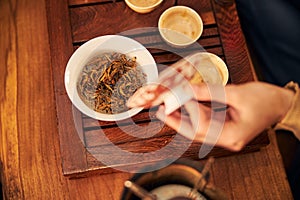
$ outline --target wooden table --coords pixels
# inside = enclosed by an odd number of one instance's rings
[[[112,173],[99,175],[99,173],[82,178],[73,179],[80,176],[93,167],[99,172],[99,163],[85,166],[84,170],[76,174],[77,167],[72,161],[72,157],[68,156],[62,138],[62,128],[71,126],[62,125],[59,105],[65,100],[66,107],[71,106],[69,100],[64,98],[65,92],[61,86],[62,77],[56,75],[61,75],[68,58],[76,47],[88,39],[96,36],[100,33],[85,29],[92,26],[87,19],[97,16],[97,8],[106,7],[105,11],[117,18],[118,12],[114,11],[115,7],[112,2],[104,2],[100,3],[90,2],[89,6],[80,4],[75,0],[67,2],[62,0],[52,1],[46,1],[42,0],[37,2],[26,0],[16,2],[5,0],[0,3],[1,23],[0,30],[1,34],[0,63],[1,70],[0,83],[3,92],[0,93],[1,133],[1,181],[3,186],[4,194],[7,199],[119,199],[123,186],[123,182],[130,177],[131,173]],[[259,151],[249,153],[217,158],[212,168],[212,174],[210,182],[226,192],[231,199],[292,199],[290,191],[274,135],[270,134],[270,145],[266,145],[265,139],[254,141],[255,147],[262,146]],[[239,27],[237,15],[234,5],[227,7],[222,7],[212,1],[203,1],[201,10],[197,10],[204,19],[205,28],[204,37],[200,41],[210,51],[223,56],[230,68],[231,82],[236,83],[254,80],[254,76],[244,40]],[[117,8],[123,8],[132,18],[142,20],[141,24],[118,24],[121,32],[142,24],[143,20],[138,17],[147,18],[147,15],[139,16],[128,9],[122,1],[116,1]],[[176,2],[166,1],[162,6],[149,15],[153,17],[154,23],[149,25],[156,26],[154,15]],[[100,34],[114,34],[109,27],[103,26]],[[195,6],[194,1],[176,1],[181,5]],[[212,31],[218,29],[220,41],[217,45]],[[69,137],[75,146],[79,144],[80,140]],[[108,20],[95,17],[95,22],[102,24],[101,20]],[[79,148],[76,153],[82,153],[85,148]],[[75,174],[72,180],[67,175]],[[214,24],[226,24],[223,26],[215,26]],[[106,17],[113,20],[115,17]],[[243,54],[238,54],[242,50]]]

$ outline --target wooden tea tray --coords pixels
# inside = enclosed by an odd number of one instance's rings
[[[229,5],[221,5],[212,0],[204,0],[198,1],[194,0],[166,0],[156,9],[152,12],[147,14],[138,14],[127,7],[124,1],[88,0],[48,0],[46,4],[48,16],[48,25],[51,50],[51,62],[56,100],[57,121],[60,143],[62,166],[64,175],[75,178],[96,174],[116,172],[112,167],[123,166],[134,169],[145,163],[149,163],[176,156],[177,149],[191,142],[182,137],[165,155],[159,158],[148,156],[138,161],[132,160],[125,156],[121,156],[109,148],[112,145],[133,153],[144,153],[149,155],[171,143],[175,136],[180,137],[176,132],[155,118],[155,108],[150,110],[144,110],[130,120],[125,120],[117,123],[111,122],[97,121],[82,114],[73,106],[68,97],[64,85],[64,71],[68,60],[75,49],[88,40],[101,35],[116,34],[126,35],[142,43],[151,53],[158,64],[159,70],[179,60],[182,55],[186,55],[195,51],[204,50],[218,55],[226,62],[230,75],[230,82],[237,84],[252,81],[256,79],[234,3]],[[155,29],[160,15],[164,10],[175,5],[185,5],[191,7],[199,13],[204,23],[204,31],[198,42],[204,49],[199,49],[198,45],[183,49],[168,49]],[[245,147],[241,152],[255,151],[269,143],[267,133],[262,133]],[[194,142],[182,156],[193,159],[198,159],[198,151],[202,144]],[[208,155],[219,156],[233,155],[233,153],[220,148],[214,148]],[[101,159],[117,158],[118,163],[113,166],[103,164],[96,157]],[[147,138],[129,136],[128,132],[144,135],[155,132],[156,134]],[[154,31],[136,31],[136,28],[143,28],[152,26]]]

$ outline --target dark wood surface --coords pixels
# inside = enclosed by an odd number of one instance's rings
[[[64,68],[69,57],[79,43],[73,43],[69,11],[79,6],[68,6],[68,2],[63,0],[51,1],[33,1],[27,0],[13,1],[5,0],[0,2],[0,35],[0,86],[3,90],[0,94],[0,107],[1,145],[0,150],[1,168],[1,181],[5,199],[120,199],[124,181],[131,177],[131,173],[94,174],[84,178],[74,179],[64,176],[67,165],[69,170],[87,169],[98,165],[84,148],[73,148],[72,152],[68,152],[62,141],[67,140],[76,147],[83,146],[82,142],[71,134],[62,134],[63,128],[66,133],[74,133],[73,116],[68,114],[62,115],[59,105],[64,104],[66,108],[64,111],[70,111],[71,104],[62,85]],[[218,157],[213,165],[210,182],[225,191],[231,199],[292,199],[290,191],[274,135],[270,132],[270,145],[261,147],[259,151],[223,157]],[[226,48],[223,41],[236,35],[220,37],[221,45],[207,45],[213,49],[223,48],[215,51],[228,62],[230,49],[240,45],[243,50],[245,44],[240,42]],[[254,75],[250,69],[242,68],[245,72],[231,72],[231,76],[238,73],[247,74],[241,81],[251,81]],[[219,26],[210,26],[205,26],[208,35],[214,35],[216,30],[222,35]],[[226,11],[232,8],[220,9],[224,13],[215,19],[215,21],[222,20],[225,14],[230,19],[237,19]],[[79,115],[80,119],[84,119],[89,126],[94,126],[93,122]],[[209,14],[210,10],[204,10],[202,16],[219,16]],[[249,58],[241,56],[238,62],[245,62]],[[257,141],[253,143],[264,146],[265,142]],[[225,152],[219,148],[221,155]],[[74,3],[81,4],[77,1],[69,1]],[[217,5],[213,5],[215,9],[219,9]],[[51,20],[48,16],[55,16]],[[227,29],[231,32],[231,25]],[[77,165],[73,169],[74,161]],[[230,81],[234,82],[233,76]]]

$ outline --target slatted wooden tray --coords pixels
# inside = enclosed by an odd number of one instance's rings
[[[72,104],[68,98],[64,86],[64,72],[67,61],[75,49],[88,40],[98,36],[112,34],[121,34],[132,38],[142,43],[151,53],[158,64],[159,70],[177,61],[183,56],[199,50],[213,53],[221,57],[228,65],[230,76],[230,82],[236,84],[255,80],[255,75],[240,26],[234,2],[232,5],[222,6],[210,0],[195,1],[191,0],[166,0],[153,12],[146,14],[138,14],[127,7],[124,1],[116,1],[94,0],[87,1],[79,0],[47,0],[47,6],[49,34],[51,49],[53,76],[55,91],[62,164],[64,176],[79,177],[95,174],[116,172],[112,167],[123,166],[133,169],[145,163],[153,162],[170,157],[175,157],[182,146],[190,144],[190,141],[180,136],[173,130],[155,118],[155,108],[143,111],[129,120],[125,120],[117,123],[111,122],[98,121],[81,114]],[[199,13],[204,23],[204,31],[197,44],[185,49],[175,49],[168,46],[162,41],[156,29],[159,16],[166,9],[175,5],[185,5],[191,7]],[[242,152],[254,151],[268,144],[268,138],[265,132],[248,144]],[[187,157],[193,159],[198,159],[198,151],[202,144],[193,142],[181,157]],[[134,161],[128,157],[119,154],[110,147],[117,146],[121,149],[137,154],[148,155]],[[151,157],[151,153],[163,148],[174,141],[175,136],[178,140],[162,157]],[[213,148],[209,155],[218,156],[232,155],[232,153],[220,148]],[[111,158],[119,161],[112,166],[99,162]],[[127,133],[133,133],[142,135],[156,133],[152,136],[146,138],[134,137]],[[152,29],[144,29],[145,27],[155,27]]]

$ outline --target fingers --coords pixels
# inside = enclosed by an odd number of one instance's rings
[[[178,111],[176,111],[168,115],[165,115],[165,106],[161,105],[158,110],[156,115],[158,119],[165,122],[168,126],[172,128],[185,137],[191,139],[191,140],[195,139],[198,141],[202,142],[206,136],[207,128],[209,126],[210,120],[211,114],[210,116],[211,110],[211,109],[201,104],[197,103],[197,101],[192,100],[188,102],[185,105],[186,110],[189,114],[188,116]],[[195,138],[196,133],[197,134],[197,138]]]
[[[158,105],[162,103],[163,101],[163,96],[160,94],[164,93],[164,91],[165,89],[157,84],[152,84],[144,86],[143,87],[139,89],[128,99],[127,103],[126,103],[128,107],[148,107]]]
[[[189,114],[190,119],[194,130],[198,133],[205,133],[206,131],[206,127],[208,126],[211,110],[210,108],[198,103],[198,102],[194,100],[189,100],[184,106],[186,110]]]
[[[194,95],[195,98],[200,101],[208,101],[217,102],[225,104],[227,103],[226,96],[226,89],[224,86],[220,85],[200,84],[202,85],[192,85],[192,88]]]
[[[176,111],[172,113],[169,115],[165,115],[165,107],[162,105],[161,105],[158,110],[156,114],[156,117],[162,121],[170,127],[182,135],[191,140],[193,140],[195,136],[195,130],[194,130],[190,120],[189,117],[184,115],[178,111]]]
[[[146,107],[155,106],[163,103],[164,98],[167,91],[169,91],[167,88],[161,85],[155,84],[149,84],[151,85],[144,86],[135,92],[133,96],[127,101],[127,106],[130,107]],[[206,101],[217,102],[225,104],[227,103],[226,94],[226,88],[220,85],[204,85],[206,84],[198,85],[193,85],[187,84],[183,87],[185,87],[186,92],[192,91],[194,98],[201,101]]]
[[[248,141],[246,137],[247,134],[244,136],[240,134],[241,127],[237,126],[234,122],[230,121],[220,121],[215,119],[214,116],[211,120],[211,109],[202,105],[203,104],[198,104],[194,101],[189,101],[185,106],[185,107],[189,113],[189,117],[184,115],[178,111],[176,111],[169,115],[165,115],[165,110],[164,106],[160,106],[158,111],[156,115],[158,119],[159,119],[179,133],[183,136],[191,140],[195,140],[199,142],[211,145],[217,145],[232,151],[240,151]],[[196,114],[195,110],[200,111]],[[223,113],[217,113],[218,115]],[[217,117],[218,119],[221,117]]]

